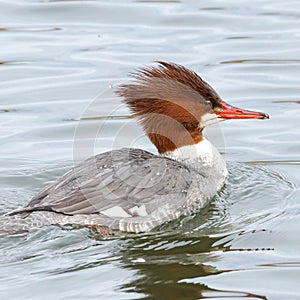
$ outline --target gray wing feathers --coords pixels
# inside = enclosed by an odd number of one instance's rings
[[[159,208],[163,206],[167,207],[171,204],[175,208],[184,205],[186,194],[190,184],[192,175],[189,170],[179,163],[170,159],[161,157],[139,149],[125,149],[116,150],[97,155],[81,163],[65,174],[56,182],[46,187],[36,196],[31,201],[24,209],[26,211],[44,209],[69,215],[84,214],[99,214],[114,207],[120,207],[131,216],[133,216],[133,207],[139,207],[144,206],[148,214],[152,214]]]

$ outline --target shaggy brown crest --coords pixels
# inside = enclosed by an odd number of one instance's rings
[[[217,93],[204,81],[194,72],[180,65],[164,62],[158,62],[158,66],[139,69],[136,73],[130,74],[136,80],[132,83],[121,85],[115,93],[124,98],[124,102],[128,106],[135,116],[140,117],[141,123],[146,133],[160,153],[168,152],[185,145],[189,145],[197,143],[202,140],[202,128],[200,124],[201,117],[206,113],[213,112],[213,109],[219,107],[221,101]]]

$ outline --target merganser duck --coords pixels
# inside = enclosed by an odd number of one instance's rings
[[[244,110],[231,106],[222,100],[213,88],[192,71],[178,64],[163,62],[158,62],[156,66],[143,68],[132,74],[134,78],[133,82],[119,86],[116,92],[139,120],[146,134],[158,150],[158,155],[140,149],[126,148],[106,152],[92,157],[80,163],[53,183],[43,189],[25,206],[10,212],[0,218],[0,235],[25,233],[31,229],[51,224],[58,225],[75,224],[98,227],[129,232],[147,232],[164,223],[200,209],[205,206],[208,202],[224,184],[227,174],[226,164],[217,150],[202,134],[203,130],[207,125],[227,119],[268,119],[268,115],[264,113]]]

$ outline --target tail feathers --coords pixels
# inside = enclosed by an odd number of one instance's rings
[[[31,226],[25,221],[27,220],[20,217],[22,216],[14,215],[12,216],[0,216],[0,237],[11,235],[17,235],[26,234],[31,228]]]
[[[64,225],[68,224],[87,225],[102,224],[107,217],[104,218],[99,216],[90,215],[82,215],[70,216],[58,213],[45,211],[35,211],[31,212],[21,211],[14,211],[11,213],[9,213],[0,217],[0,237],[11,235],[20,235],[28,233],[30,230],[42,227],[48,225]]]
[[[59,224],[60,218],[58,218],[58,214],[53,213],[37,212],[30,213],[26,212],[21,212],[19,213],[15,213],[11,214],[9,213],[0,217],[0,236],[15,235],[19,235],[28,233],[32,229],[38,228],[47,225],[55,224]]]

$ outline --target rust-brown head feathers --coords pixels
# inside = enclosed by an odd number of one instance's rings
[[[119,96],[123,97],[124,101],[136,117],[140,117],[141,123],[146,133],[157,148],[160,153],[171,151],[181,146],[197,143],[202,139],[202,128],[199,122],[204,114],[212,111],[218,104],[220,99],[217,93],[204,81],[194,72],[180,65],[164,62],[158,62],[157,66],[140,69],[135,73],[131,74],[135,79],[134,83],[124,84],[119,87],[116,92]]]

